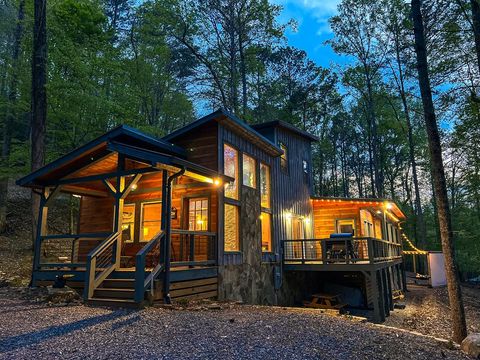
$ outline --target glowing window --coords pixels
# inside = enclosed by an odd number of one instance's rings
[[[122,240],[126,242],[134,242],[135,220],[135,204],[125,204],[123,208],[122,219]]]
[[[228,145],[224,144],[224,174],[231,177],[235,179],[235,181],[231,183],[225,183],[225,196],[234,199],[238,199],[238,183],[237,179],[238,175],[238,151],[232,147]]]
[[[254,188],[256,187],[256,160],[251,157],[245,154],[243,154],[243,185],[245,185]]]
[[[260,166],[260,181],[261,203],[261,207],[266,208],[270,208],[270,168],[268,165],[261,163]]]
[[[271,226],[271,217],[270,213],[262,212],[260,218],[261,222],[261,226],[262,234],[261,232],[262,250],[264,252],[271,252],[272,250]]]
[[[188,222],[189,230],[194,231],[208,231],[208,199],[204,198],[194,198],[189,200]]]
[[[224,251],[228,252],[240,250],[239,235],[239,220],[238,207],[234,205],[229,204],[225,204],[224,211]]]
[[[156,234],[160,232],[161,226],[161,202],[154,202],[150,203],[142,203],[142,212],[141,231],[140,236],[143,241],[148,241],[152,239]]]

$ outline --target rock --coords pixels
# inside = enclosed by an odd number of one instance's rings
[[[46,300],[47,301],[54,304],[63,304],[70,303],[76,301],[80,301],[80,295],[74,290],[68,287],[60,288],[54,288],[49,286],[47,289],[48,293]]]
[[[476,359],[480,359],[480,333],[469,334],[461,343],[461,348],[464,352],[470,356],[474,357]]]

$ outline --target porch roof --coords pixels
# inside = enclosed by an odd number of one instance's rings
[[[152,172],[163,169],[171,171],[177,171],[182,168],[186,170],[185,174],[201,181],[213,182],[213,178],[219,178],[223,181],[233,181],[230,177],[219,174],[215,171],[185,160],[185,151],[181,148],[163,140],[154,138],[128,126],[121,125],[54,161],[18,180],[17,185],[28,187],[39,187],[78,183],[99,180],[117,175],[117,168],[118,154],[121,154],[132,162],[146,164],[146,167],[140,168],[132,163],[129,170],[125,170],[125,174],[129,172]]]

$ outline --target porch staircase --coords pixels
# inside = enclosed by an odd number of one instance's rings
[[[142,303],[136,303],[134,299],[135,289],[135,281],[133,277],[133,272],[121,271],[115,271],[109,276],[94,290],[93,296],[88,300],[88,304],[102,306],[131,307],[141,307]]]

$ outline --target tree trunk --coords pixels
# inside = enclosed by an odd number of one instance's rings
[[[32,76],[32,107],[31,130],[31,170],[34,171],[43,166],[45,154],[45,141],[46,125],[47,105],[46,88],[47,72],[46,68],[47,64],[47,48],[46,25],[46,6],[47,0],[34,0],[34,18],[33,41]],[[32,191],[32,224],[33,234],[35,234],[40,197]]]
[[[467,336],[467,332],[464,309],[457,266],[456,264],[451,220],[442,155],[440,138],[433,103],[428,71],[428,66],[423,21],[421,10],[421,0],[412,0],[411,3],[415,40],[415,49],[417,60],[417,68],[427,134],[428,136],[429,149],[431,160],[433,183],[436,195],[436,200],[442,247],[445,258],[445,264],[450,307],[451,311],[453,327],[453,340],[459,343]]]
[[[410,110],[406,96],[403,72],[401,63],[399,39],[396,37],[395,41],[396,58],[399,74],[398,81],[400,96],[404,110],[407,127],[407,131],[409,152],[409,158],[412,169],[412,174],[415,196],[415,211],[416,217],[415,226],[417,243],[422,249],[426,244],[426,231],[420,195],[417,170],[417,166],[415,156],[415,151],[413,135],[413,129],[410,116]]]
[[[14,35],[14,41],[12,55],[12,68],[11,79],[9,89],[7,114],[6,115],[3,132],[3,140],[1,156],[1,163],[4,168],[7,169],[6,173],[0,180],[0,233],[4,233],[6,229],[7,201],[8,197],[8,188],[9,176],[8,172],[9,166],[9,158],[11,150],[11,146],[12,130],[16,115],[18,76],[18,66],[21,43],[23,35],[23,24],[24,16],[25,0],[20,0],[17,15],[17,23]]]
[[[479,68],[479,74],[480,72],[480,5],[479,0],[470,0],[471,4],[473,30],[474,34],[476,52],[478,68]]]

